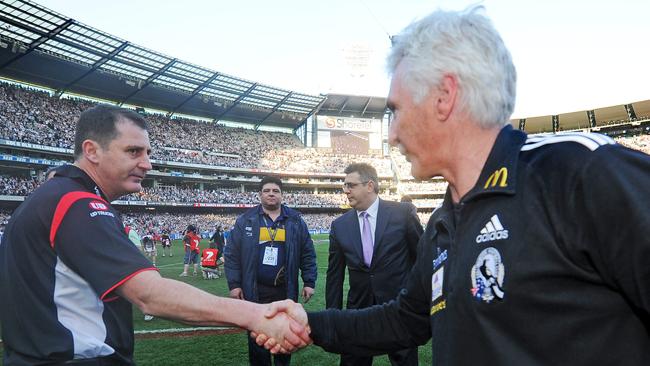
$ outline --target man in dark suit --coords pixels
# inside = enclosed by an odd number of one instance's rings
[[[346,176],[343,188],[352,209],[333,221],[330,234],[329,260],[326,283],[326,307],[342,309],[343,287],[346,265],[349,273],[349,287],[347,309],[357,309],[387,302],[395,298],[402,287],[416,259],[416,247],[423,230],[417,216],[409,204],[381,200],[378,196],[379,188],[376,170],[370,165],[362,163],[348,165],[344,172]],[[388,354],[392,365],[418,365],[417,348],[411,348]],[[372,365],[372,357],[361,357],[343,354],[341,358],[341,365]]]

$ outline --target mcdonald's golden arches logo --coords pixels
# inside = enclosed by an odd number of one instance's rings
[[[494,187],[498,185],[500,187],[507,187],[508,170],[504,166],[492,173],[487,180],[483,188],[486,189],[490,187]]]

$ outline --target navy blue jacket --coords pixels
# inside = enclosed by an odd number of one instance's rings
[[[257,246],[259,242],[260,222],[260,206],[258,205],[245,212],[237,219],[224,253],[225,257],[225,271],[228,283],[229,289],[241,288],[245,299],[251,301],[258,301],[257,278],[258,255]],[[298,295],[298,270],[300,270],[304,286],[314,288],[317,276],[316,256],[312,241],[305,223],[300,216],[299,212],[282,205],[283,213],[288,216],[285,222],[286,240],[286,264],[287,298],[297,301]]]

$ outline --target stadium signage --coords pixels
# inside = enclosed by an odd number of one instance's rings
[[[67,153],[72,154],[74,150],[70,149],[47,146],[37,144],[29,143],[0,139],[0,144],[10,146],[20,147],[24,148],[40,150]]]
[[[378,132],[380,129],[380,121],[376,119],[370,119],[350,118],[326,116],[318,116],[317,118],[318,130],[332,130],[353,131],[374,132]]]
[[[194,203],[193,206],[198,208],[203,207],[211,207],[232,208],[247,208],[255,206],[256,205],[250,204],[230,204],[210,203]]]
[[[13,161],[17,162],[34,164],[47,165],[52,165],[59,166],[67,163],[63,161],[56,161],[40,158],[33,158],[21,156],[17,156],[4,154],[0,154],[0,161]]]
[[[25,197],[23,196],[2,195],[0,195],[0,196],[0,201],[14,201],[21,202],[25,200]]]

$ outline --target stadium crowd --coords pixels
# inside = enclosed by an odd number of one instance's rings
[[[440,206],[442,204],[443,200],[442,198],[417,198],[412,200],[412,203],[417,207],[431,207],[436,208]]]
[[[40,180],[33,178],[25,178],[13,176],[8,176],[0,175],[0,195],[23,196],[27,196],[36,188],[41,184]]]
[[[368,162],[377,168],[380,175],[391,175],[390,163],[386,159],[366,155],[326,154],[321,151],[303,146],[296,135],[278,132],[256,131],[250,129],[226,127],[214,123],[179,117],[170,121],[166,116],[155,114],[148,114],[146,118],[150,126],[150,134],[153,151],[152,158],[158,160],[208,165],[234,168],[263,169],[282,171],[331,173],[340,173],[350,161]],[[54,97],[47,92],[12,84],[0,83],[0,119],[6,127],[0,130],[0,138],[10,140],[71,149],[73,144],[73,135],[75,119],[81,112],[94,104],[86,100]]]
[[[244,204],[259,204],[258,192],[242,192],[235,190],[213,189],[183,188],[179,187],[167,186],[168,187],[149,188],[145,187],[141,192],[129,195],[122,198],[122,200],[135,201],[171,202],[192,203],[198,202],[205,203]],[[283,202],[288,205],[329,206],[339,206],[346,203],[345,196],[341,193],[322,193],[316,194],[302,190],[296,191],[287,191],[283,193]]]
[[[341,173],[350,161],[365,162],[376,167],[380,176],[393,176],[393,169],[399,178],[399,191],[406,194],[410,192],[445,192],[447,183],[443,181],[416,182],[410,174],[410,164],[396,148],[390,150],[390,159],[364,154],[325,153],[316,149],[304,147],[296,136],[291,134],[229,127],[181,117],[170,120],[164,115],[148,114],[153,152],[153,159],[224,167],[296,172]],[[29,87],[0,82],[0,138],[62,148],[72,149],[75,119],[80,113],[96,103],[83,99],[53,97],[49,92]],[[142,192],[122,197],[122,200],[183,203],[258,204],[258,192],[241,192],[235,189],[203,189],[184,187],[167,186],[155,188],[145,188]],[[139,227],[159,233],[163,228],[178,232],[191,223],[206,230],[213,230],[216,223],[229,228],[237,215],[206,215],[160,214],[148,214],[126,215]],[[347,204],[346,196],[339,192],[326,191],[316,194],[306,190],[286,190],[283,199],[289,206],[341,206]],[[0,195],[26,196],[41,183],[40,178],[0,175]],[[619,137],[616,141],[627,146],[650,154],[650,135],[643,134],[630,137]],[[306,214],[305,218],[312,229],[328,229],[336,214]],[[442,199],[425,197],[412,200],[416,207],[438,207]],[[8,219],[9,211],[0,212],[0,223]],[[418,212],[423,223],[427,221],[430,213]],[[381,195],[383,199],[400,200],[398,195]]]
[[[650,134],[643,134],[643,135],[639,135],[628,137],[621,137],[616,139],[619,143],[630,148],[638,150],[650,155]]]
[[[227,230],[231,229],[238,215],[237,213],[225,214],[200,214],[178,213],[127,213],[122,216],[125,223],[134,228],[141,234],[146,233],[160,234],[164,232],[181,235],[183,231],[190,224],[194,225],[201,233],[213,232],[218,225]],[[336,214],[315,214],[311,213],[302,215],[309,229],[314,230],[329,230],[331,223],[338,215]]]
[[[11,216],[11,212],[8,210],[0,209],[0,226],[3,226],[7,224],[10,217]]]
[[[56,147],[71,148],[73,139],[75,117],[82,111],[90,107],[93,103],[81,100],[52,98],[47,92],[21,86],[0,83],[0,117],[3,127],[0,131],[0,138],[14,141],[27,142]]]
[[[440,180],[438,181],[429,181],[425,182],[411,181],[403,181],[399,183],[399,190],[409,193],[410,192],[430,192],[443,193],[446,191],[448,184],[446,181]]]
[[[399,180],[402,181],[414,179],[411,173],[411,164],[407,161],[405,156],[396,148],[392,147],[390,150],[390,158],[394,165],[394,169],[396,170]]]
[[[249,204],[254,205],[259,203],[258,192],[242,192],[232,189],[205,189],[169,186],[154,187],[146,187],[140,192],[121,197],[120,200],[129,201],[141,201],[167,203],[207,203],[230,204]],[[313,207],[326,206],[342,206],[347,204],[347,197],[341,192],[322,192],[317,194],[306,190],[286,190],[283,195],[283,202],[290,206],[309,206]],[[41,183],[42,179],[0,175],[0,195],[26,196]],[[381,194],[382,198],[395,201],[400,199],[399,195]]]

